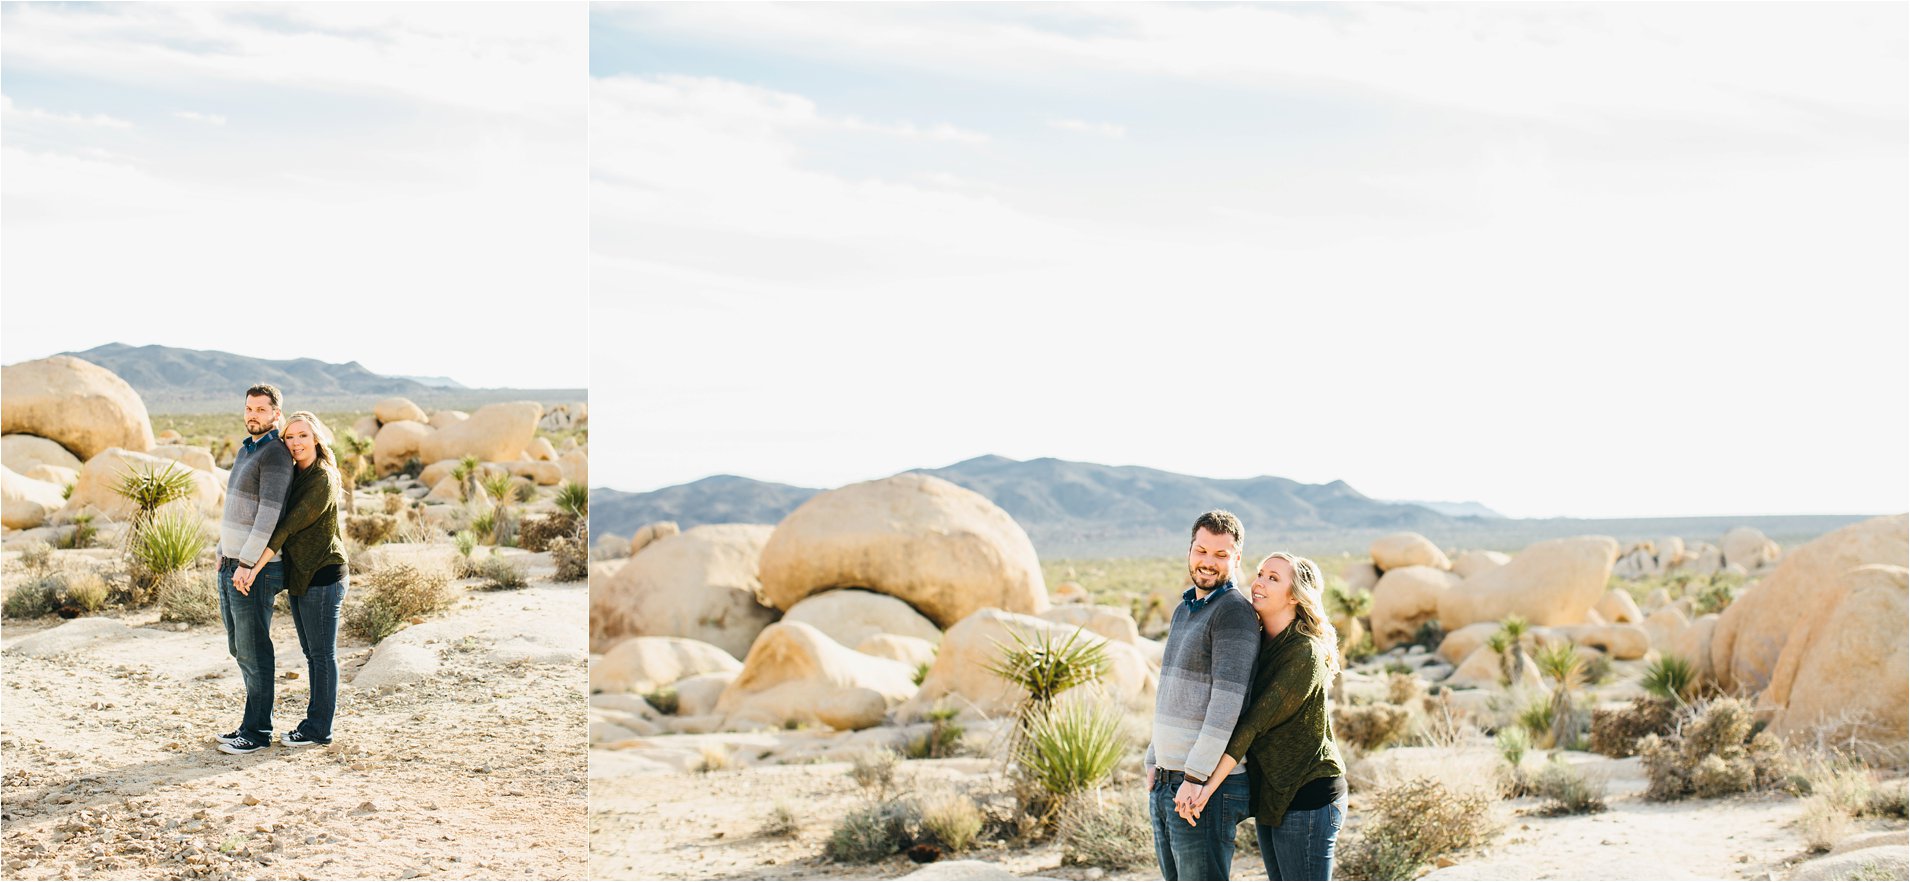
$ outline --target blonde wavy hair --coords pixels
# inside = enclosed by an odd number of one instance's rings
[[[331,433],[315,414],[302,410],[283,417],[281,433],[293,423],[301,421],[307,422],[313,434],[315,455],[317,463],[336,469],[336,460],[326,439]]]
[[[1327,661],[1329,675],[1341,668],[1337,631],[1326,615],[1323,598],[1324,580],[1318,565],[1310,559],[1285,552],[1273,552],[1259,563],[1263,567],[1268,559],[1278,558],[1288,562],[1292,569],[1292,592],[1297,601],[1295,605],[1296,618],[1294,627],[1303,635],[1318,642]]]

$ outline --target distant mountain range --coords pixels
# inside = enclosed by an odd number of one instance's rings
[[[1476,501],[1453,502],[1414,500],[1384,500],[1389,502],[1422,506],[1443,514],[1456,517],[1474,517],[1488,519],[1504,519],[1506,516]]]
[[[245,385],[257,382],[273,383],[284,392],[289,404],[298,408],[361,409],[384,397],[407,396],[420,404],[441,407],[475,406],[491,401],[529,398],[547,402],[585,399],[584,390],[473,390],[445,377],[411,377],[380,375],[355,362],[331,363],[309,358],[274,360],[211,350],[197,350],[154,345],[139,346],[111,343],[83,351],[66,353],[109,369],[133,386],[152,413],[188,413],[216,407],[230,407]]]
[[[1365,496],[1340,480],[1319,486],[1271,476],[1243,479],[1211,479],[1134,466],[1108,466],[1046,458],[1022,462],[990,454],[938,469],[915,469],[975,491],[999,505],[1025,529],[1040,550],[1076,551],[1171,546],[1200,512],[1220,507],[1237,513],[1248,528],[1250,544],[1257,536],[1444,528],[1478,519],[1441,513],[1422,505],[1383,502]],[[603,488],[592,489],[592,532],[626,534],[651,521],[670,520],[685,528],[711,523],[776,523],[818,491],[733,476],[718,476],[651,492],[629,493]]]

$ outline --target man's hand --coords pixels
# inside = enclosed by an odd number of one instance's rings
[[[255,574],[254,569],[250,567],[239,567],[234,573],[232,578],[233,586],[241,595],[249,596],[249,590]]]
[[[1201,797],[1202,785],[1189,781],[1184,780],[1177,791],[1174,802],[1177,810],[1184,818],[1194,815],[1196,804],[1202,802]]]
[[[1145,777],[1147,790],[1151,791],[1155,785],[1157,773],[1157,767],[1152,765],[1145,766]]]

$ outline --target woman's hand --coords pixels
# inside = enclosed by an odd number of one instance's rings
[[[1209,800],[1218,789],[1224,778],[1216,777],[1201,787],[1197,795],[1186,804],[1177,804],[1177,810],[1181,817],[1188,822],[1190,826],[1197,826],[1197,820]]]
[[[232,578],[233,587],[242,595],[249,596],[249,590],[255,574],[255,569],[251,567],[240,567],[234,571]]]

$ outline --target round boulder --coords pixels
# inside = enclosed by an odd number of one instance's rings
[[[1152,694],[1157,681],[1140,648],[1109,639],[1087,630],[1033,616],[983,609],[963,620],[945,633],[939,652],[918,693],[895,713],[898,722],[915,721],[944,701],[970,715],[994,716],[1011,712],[1025,693],[989,670],[1001,658],[1002,647],[1016,647],[1016,637],[1029,642],[1046,639],[1058,646],[1071,639],[1105,646],[1109,663],[1100,680],[1077,688],[1101,688],[1116,701],[1133,707]]]
[[[1463,579],[1503,566],[1511,560],[1510,556],[1498,551],[1482,550],[1469,550],[1460,553],[1453,561],[1451,569],[1453,573]]]
[[[66,503],[61,486],[27,477],[16,472],[12,468],[0,466],[0,524],[9,529],[28,529],[41,526]]]
[[[505,462],[518,460],[535,435],[538,420],[543,411],[541,405],[532,401],[491,403],[473,412],[468,420],[449,425],[432,433],[421,442],[420,448],[425,461],[459,458],[470,454],[486,462]]]
[[[1485,643],[1501,626],[1495,621],[1468,625],[1448,632],[1435,653],[1448,663],[1459,664]]]
[[[403,420],[384,424],[374,438],[373,459],[377,474],[382,477],[401,472],[409,460],[432,461],[424,458],[421,451],[424,441],[436,431],[429,426],[418,421]]]
[[[1437,618],[1447,630],[1479,622],[1495,622],[1515,613],[1534,625],[1550,626],[1583,623],[1586,613],[1604,595],[1619,545],[1610,537],[1588,536],[1544,541],[1529,546],[1502,567],[1475,575],[1442,595]]]
[[[113,520],[126,521],[137,515],[138,507],[115,490],[125,475],[136,472],[160,472],[170,469],[187,473],[192,478],[192,488],[186,498],[199,512],[209,517],[217,518],[223,515],[224,481],[210,472],[197,470],[176,461],[116,448],[108,448],[87,461],[62,511],[62,517],[90,511]]]
[[[1370,590],[1376,585],[1381,575],[1379,568],[1370,560],[1350,561],[1342,570],[1342,578],[1349,592],[1357,593],[1362,590]]]
[[[27,434],[9,434],[0,437],[0,464],[17,472],[24,474],[39,466],[49,466],[70,469],[76,472],[82,468],[84,462],[58,443],[49,439]]]
[[[1746,587],[1720,616],[1710,647],[1713,673],[1719,686],[1728,691],[1760,692],[1769,682],[1788,641],[1804,634],[1843,599],[1847,572],[1869,564],[1903,565],[1910,556],[1910,516],[1900,515],[1875,518],[1846,526],[1795,548],[1766,578]]]
[[[464,411],[452,410],[440,410],[432,413],[428,421],[429,425],[435,429],[443,429],[464,422],[470,418],[470,414]]]
[[[381,425],[401,421],[410,421],[425,423],[429,420],[423,409],[408,399],[401,397],[391,397],[377,402],[373,410],[374,416]]]
[[[0,386],[6,390],[0,401],[0,434],[26,434],[52,440],[82,460],[89,460],[110,447],[142,453],[151,450],[155,442],[146,407],[136,391],[118,375],[98,365],[70,356],[54,356],[0,368]]]
[[[800,622],[780,622],[764,629],[744,660],[742,670],[717,701],[716,713],[725,715],[728,729],[760,724],[781,727],[792,723],[818,723],[840,729],[857,729],[879,724],[888,709],[916,692],[911,665],[866,655],[844,647],[816,628]]]
[[[1410,642],[1421,625],[1430,620],[1439,619],[1441,598],[1461,582],[1460,578],[1444,569],[1423,565],[1407,565],[1386,570],[1374,588],[1370,620],[1376,647],[1383,650]]]
[[[763,552],[761,570],[764,595],[770,605],[786,610],[806,596],[835,588],[863,588],[898,597],[944,629],[985,607],[1021,613],[1038,613],[1049,606],[1039,560],[1027,535],[1009,515],[984,497],[939,478],[920,474],[903,474],[820,493],[805,502],[779,524]]]
[[[1726,566],[1737,565],[1747,572],[1756,571],[1759,567],[1776,563],[1781,553],[1780,546],[1755,528],[1742,526],[1731,529],[1721,539],[1720,546]]]
[[[1401,532],[1383,536],[1373,541],[1369,549],[1372,560],[1381,572],[1409,566],[1425,566],[1443,570],[1450,570],[1452,565],[1445,553],[1424,536],[1411,532]]]
[[[688,639],[664,637],[633,637],[616,644],[606,654],[590,659],[589,688],[592,693],[636,692],[648,693],[700,674],[740,671],[742,664],[734,657],[715,646]]]
[[[1826,734],[1838,740],[1878,746],[1872,761],[1901,760],[1902,747],[1910,736],[1910,713],[1906,709],[1905,696],[1910,694],[1910,633],[1906,595],[1910,587],[1910,575],[1903,566],[1875,564],[1852,569],[1841,578],[1844,589],[1841,601],[1825,614],[1810,616],[1803,632],[1787,642],[1770,685],[1758,701],[1761,707],[1777,709],[1770,728],[1779,736]],[[1885,748],[1898,753],[1889,757]]]
[[[1140,638],[1138,627],[1128,610],[1113,606],[1073,604],[1051,608],[1040,614],[1041,618],[1061,624],[1082,628],[1106,638],[1131,645],[1137,644]]]
[[[648,524],[638,529],[629,542],[629,554],[634,556],[638,552],[658,540],[670,536],[676,535],[681,532],[677,523],[673,521],[665,521]]]
[[[885,634],[919,639],[938,645],[942,638],[940,629],[904,602],[891,596],[856,589],[838,589],[809,596],[792,606],[783,616],[783,621],[803,622],[820,630],[845,647],[856,647],[872,637]]]
[[[877,634],[867,638],[854,647],[856,651],[869,655],[901,662],[913,667],[932,664],[937,652],[935,644],[925,639],[887,634]]]
[[[1639,624],[1646,618],[1628,592],[1618,589],[1610,589],[1593,608],[1608,623],[1615,624],[1624,623]]]
[[[757,561],[772,528],[761,525],[705,525],[661,540],[629,559],[606,584],[591,583],[591,647],[598,652],[628,635],[685,637],[710,644],[738,657],[748,653],[758,634],[779,615],[758,602]]]

